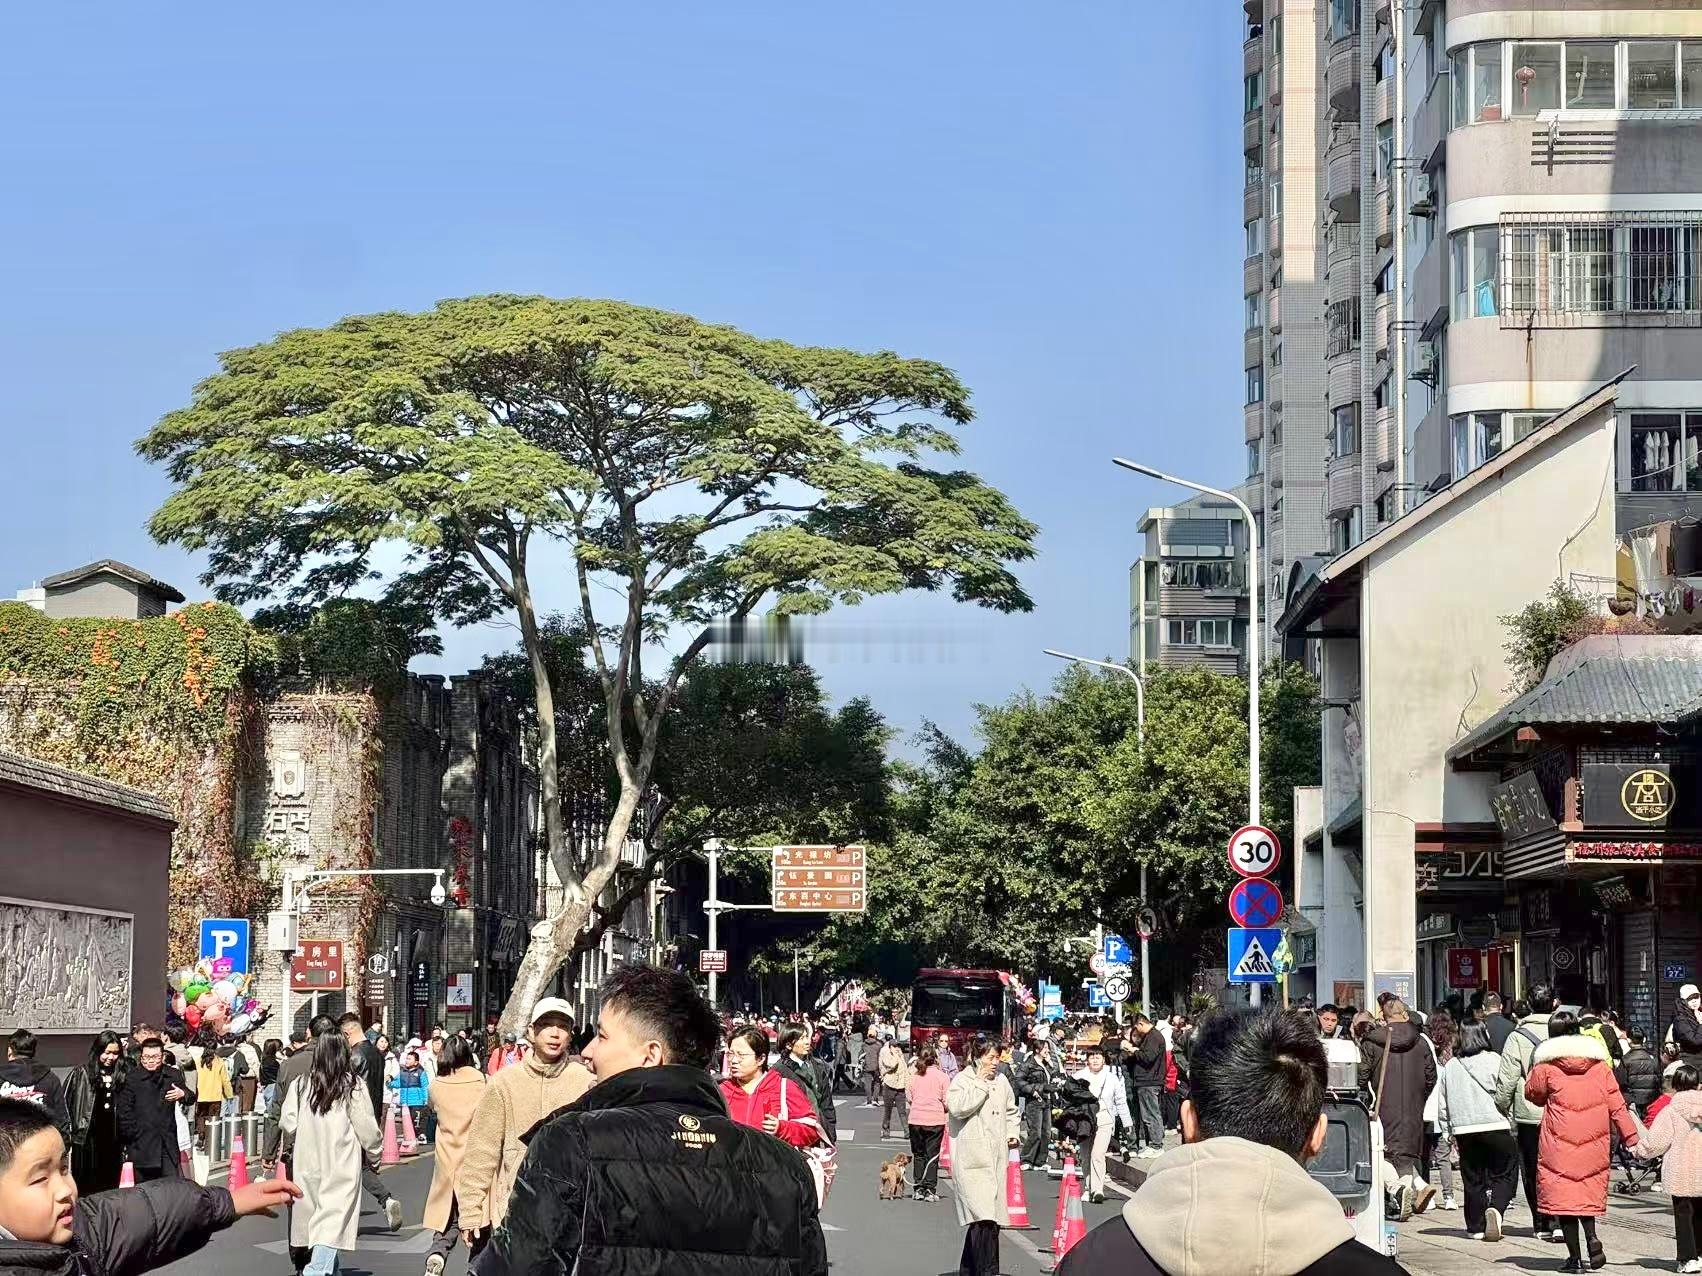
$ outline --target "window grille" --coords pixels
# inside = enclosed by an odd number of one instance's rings
[[[1503,327],[1583,327],[1633,323],[1643,326],[1702,326],[1702,211],[1629,211],[1562,214],[1506,214],[1500,219],[1500,310]]]

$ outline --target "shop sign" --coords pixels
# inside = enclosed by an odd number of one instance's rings
[[[450,974],[447,986],[446,1008],[470,1010],[473,1005],[473,976],[471,972],[460,972]]]
[[[1662,968],[1663,980],[1669,983],[1682,983],[1688,981],[1691,976],[1691,968],[1688,964],[1680,962],[1664,963]]]
[[[1501,850],[1485,848],[1463,848],[1433,852],[1419,851],[1415,861],[1416,887],[1420,893],[1448,890],[1466,889],[1474,893],[1482,893],[1480,888],[1489,887],[1498,891],[1502,888],[1503,871]]]
[[[1614,841],[1575,841],[1568,844],[1566,855],[1568,860],[1618,861],[1635,862],[1689,861],[1702,860],[1702,843]]]
[[[1511,778],[1493,789],[1490,804],[1505,841],[1513,842],[1554,830],[1557,825],[1534,772],[1526,772]]]
[[[1584,824],[1597,827],[1651,828],[1664,827],[1676,803],[1676,788],[1667,763],[1628,764],[1586,763],[1583,767]]]
[[[1420,942],[1452,937],[1455,932],[1455,924],[1453,915],[1448,913],[1430,913],[1418,923],[1416,937]]]
[[[1364,1008],[1364,987],[1362,982],[1337,980],[1333,984],[1333,1004],[1339,1006],[1352,1006]]]
[[[1482,953],[1477,948],[1451,948],[1446,951],[1448,986],[1454,989],[1475,989],[1481,985],[1483,973]]]

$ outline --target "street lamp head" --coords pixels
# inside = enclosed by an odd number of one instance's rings
[[[1122,458],[1114,457],[1112,462],[1119,466],[1149,477],[1163,480],[1169,477],[1151,467]]]
[[[446,903],[447,895],[441,872],[435,878],[430,893],[430,899],[433,906],[441,907]]]

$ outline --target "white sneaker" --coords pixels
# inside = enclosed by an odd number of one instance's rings
[[[1681,1273],[1691,1274],[1702,1273],[1702,1258],[1697,1258],[1689,1260],[1679,1269]]]
[[[1460,1207],[1453,1196],[1449,1194],[1444,1194],[1437,1206],[1438,1209],[1446,1211],[1458,1210]]]
[[[1493,1208],[1486,1209],[1484,1240],[1498,1243],[1503,1237],[1501,1212]]]
[[[385,1204],[384,1209],[385,1216],[390,1229],[393,1233],[400,1230],[403,1220],[403,1209],[400,1201],[392,1196]]]
[[[445,1259],[443,1255],[433,1254],[426,1259],[425,1270],[426,1276],[441,1276],[445,1266]]]
[[[1483,1241],[1486,1237],[1486,1233],[1482,1232],[1469,1233],[1469,1238],[1475,1241]]]

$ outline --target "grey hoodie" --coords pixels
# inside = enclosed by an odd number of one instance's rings
[[[1509,1118],[1498,1109],[1496,1101],[1501,1055],[1485,1050],[1468,1057],[1455,1056],[1443,1067],[1439,1087],[1439,1120],[1442,1131],[1456,1135],[1493,1132],[1509,1132]]]
[[[1122,1209],[1123,1219],[1146,1254],[1169,1276],[1293,1276],[1354,1237],[1339,1202],[1293,1158],[1272,1148],[1235,1137],[1214,1137],[1164,1153],[1152,1163],[1146,1181]]]

